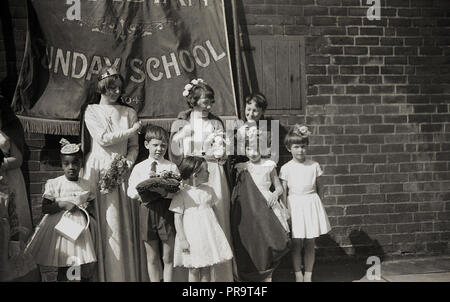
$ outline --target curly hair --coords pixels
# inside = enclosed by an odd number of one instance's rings
[[[203,82],[199,82],[198,84],[192,85],[194,86],[191,90],[188,96],[186,97],[188,105],[191,108],[197,106],[199,100],[203,95],[207,98],[212,99],[212,103],[214,102],[214,98],[215,94],[213,89],[207,84]]]

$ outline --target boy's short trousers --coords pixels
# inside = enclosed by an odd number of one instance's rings
[[[170,199],[162,198],[157,201],[147,205],[141,204],[140,213],[140,218],[141,240],[145,241],[160,240],[164,241],[168,239],[171,234],[175,235],[174,217],[173,213],[169,209],[171,201]]]

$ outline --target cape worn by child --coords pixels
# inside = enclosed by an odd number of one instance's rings
[[[256,185],[248,171],[244,170],[238,174],[232,196],[231,217],[231,230],[233,241],[234,252],[238,275],[234,278],[241,281],[262,281],[273,272],[280,262],[282,257],[289,251],[290,242],[289,233],[285,230],[272,209],[268,207],[265,198]]]

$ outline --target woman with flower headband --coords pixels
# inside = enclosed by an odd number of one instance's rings
[[[224,168],[227,158],[225,150],[224,129],[222,121],[210,112],[214,101],[214,91],[203,79],[194,79],[184,87],[183,95],[186,99],[190,109],[179,114],[178,120],[173,123],[171,131],[172,135],[169,153],[171,161],[179,165],[184,157],[191,156],[200,156],[205,158],[208,165],[209,177],[207,185],[213,188],[214,192],[218,199],[215,206],[215,210],[219,223],[225,234],[231,246],[230,216],[230,192],[228,180]],[[228,282],[233,281],[232,260],[213,266],[211,280],[218,282]]]
[[[82,109],[81,122],[81,132],[83,152],[87,156],[82,177],[97,185],[108,168],[116,155],[125,156],[129,169],[133,166],[138,154],[138,133],[141,127],[136,111],[132,108],[122,103],[120,98],[123,81],[117,70],[111,67],[101,69],[97,84],[97,92],[101,95],[98,104],[88,104]],[[127,181],[106,193],[101,193],[97,187],[95,208],[98,225],[97,237],[97,246],[99,281],[138,281],[138,275],[139,256],[137,250],[138,244],[135,230],[135,210],[126,193],[127,189]]]
[[[297,282],[311,282],[312,272],[315,259],[315,239],[321,235],[328,233],[331,228],[328,218],[318,194],[320,187],[317,182],[317,178],[323,174],[319,164],[312,160],[306,159],[305,155],[309,142],[310,132],[306,126],[297,124],[289,130],[284,142],[286,147],[291,154],[293,158],[281,167],[279,179],[281,179],[284,191],[283,196],[284,203],[286,204],[286,200],[291,213],[292,255],[294,269]],[[301,270],[302,258],[302,250],[304,246],[305,251],[304,255],[305,271],[304,276]]]

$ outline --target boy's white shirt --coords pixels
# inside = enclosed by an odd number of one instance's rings
[[[170,161],[163,158],[159,160],[157,160],[149,156],[147,159],[135,165],[133,169],[129,178],[127,193],[128,197],[134,199],[138,199],[139,195],[135,187],[140,183],[150,178],[151,165],[155,161],[157,162],[156,169],[156,173],[159,173],[165,170],[168,171],[179,173],[178,169],[176,165]],[[171,199],[174,194],[170,193],[165,197]]]

